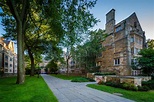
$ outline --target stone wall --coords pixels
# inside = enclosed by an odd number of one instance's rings
[[[109,75],[105,76],[104,74],[104,76],[100,75],[94,75],[94,73],[87,73],[87,78],[89,78],[94,79],[97,83],[102,82],[108,82],[123,83],[127,83],[134,84],[136,86],[142,86],[142,81],[146,81],[151,80],[151,77],[141,76],[134,76],[136,77],[132,76],[123,76]]]

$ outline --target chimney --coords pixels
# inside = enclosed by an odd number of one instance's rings
[[[106,33],[110,34],[114,32],[115,20],[115,9],[113,9],[109,11],[106,15],[106,27],[105,25],[106,29],[105,27]]]

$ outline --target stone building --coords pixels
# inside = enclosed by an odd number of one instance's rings
[[[17,56],[14,51],[14,42],[10,41],[4,40],[4,38],[0,37],[0,67],[1,73],[3,73],[5,75],[9,75],[16,74],[17,72]]]
[[[115,17],[115,10],[113,9],[107,13],[106,16],[106,27],[105,29],[108,36],[104,42],[102,42],[102,46],[105,47],[105,51],[102,52],[102,56],[98,57],[96,60],[96,64],[101,67],[100,71],[103,72],[114,72],[119,75],[136,75],[140,73],[140,68],[133,69],[132,65],[136,64],[137,62],[136,58],[138,55],[139,50],[145,47],[145,33],[142,29],[137,17],[135,13],[134,13],[127,18],[120,22],[116,24]]]

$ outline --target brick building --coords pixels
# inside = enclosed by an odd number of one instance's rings
[[[1,75],[3,72],[3,74],[8,76],[9,75],[13,75],[17,73],[17,56],[14,51],[14,42],[10,41],[4,40],[4,38],[0,37],[0,67]]]
[[[115,10],[113,9],[107,13],[106,16],[106,27],[105,29],[108,36],[104,42],[102,42],[102,46],[105,47],[105,51],[102,52],[102,56],[98,57],[96,60],[96,64],[101,67],[100,71],[103,72],[114,72],[119,75],[136,75],[140,73],[140,72],[139,68],[133,69],[131,65],[136,63],[136,57],[139,55],[137,55],[140,50],[140,49],[144,48],[145,44],[145,33],[142,29],[137,17],[135,13],[134,13],[127,18],[117,24],[115,24]]]

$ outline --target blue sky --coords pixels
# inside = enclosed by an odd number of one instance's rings
[[[106,18],[105,17],[106,13],[112,9],[112,8],[116,10],[115,16],[116,22],[117,23],[121,21],[129,16],[134,12],[136,12],[138,18],[142,28],[145,32],[146,38],[149,39],[154,39],[154,0],[98,0],[96,5],[95,6],[95,7],[90,10],[94,15],[96,18],[100,19],[101,23],[100,21],[94,28],[95,29],[100,29],[98,28],[105,29],[105,22]],[[0,22],[0,37],[2,33],[4,33],[3,29],[2,31],[2,26]],[[0,19],[1,21],[1,17]]]
[[[116,23],[117,23],[123,20],[129,16],[134,12],[136,13],[142,28],[145,32],[146,38],[149,39],[154,39],[154,0],[98,0],[97,3],[94,8],[92,8],[91,12],[93,13],[96,18],[100,19],[101,22],[98,23],[97,26],[94,27],[94,29],[100,29],[98,28],[105,29],[105,27],[106,13],[112,9],[114,9],[116,10],[115,15]]]

